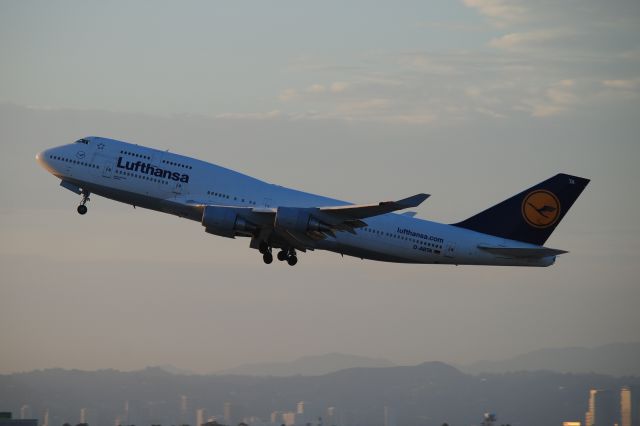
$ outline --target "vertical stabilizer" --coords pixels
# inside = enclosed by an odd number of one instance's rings
[[[454,225],[460,227],[495,236],[539,245],[543,245],[589,182],[589,179],[563,174],[558,174],[480,213]]]

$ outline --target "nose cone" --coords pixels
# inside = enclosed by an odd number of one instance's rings
[[[50,172],[52,172],[52,168],[50,164],[50,150],[43,150],[45,151],[38,152],[36,155],[36,160],[40,165],[42,167],[46,170]]]

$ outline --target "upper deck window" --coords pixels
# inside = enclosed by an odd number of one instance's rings
[[[89,142],[88,140],[83,138],[84,139],[80,139],[75,142],[76,143],[80,143],[87,144],[88,146]]]

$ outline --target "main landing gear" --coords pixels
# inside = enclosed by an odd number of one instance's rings
[[[277,257],[279,261],[287,261],[287,262],[290,266],[294,266],[297,262],[298,261],[295,249],[292,248],[287,250],[283,249],[278,253]]]
[[[295,249],[292,248],[288,249],[283,249],[278,252],[277,257],[278,261],[286,261],[290,266],[294,266],[298,261]],[[271,264],[273,261],[272,247],[265,242],[261,242],[258,248],[260,252],[263,256],[263,260],[265,264]]]
[[[90,193],[89,191],[84,191],[83,189],[82,194],[82,199],[79,206],[77,208],[77,212],[81,215],[83,215],[87,213],[88,209],[86,205],[86,203],[91,200],[90,199],[89,197]]]
[[[258,248],[260,253],[262,253],[263,257],[263,260],[265,264],[271,264],[273,261],[272,249],[271,248],[266,242],[262,241],[260,243]]]

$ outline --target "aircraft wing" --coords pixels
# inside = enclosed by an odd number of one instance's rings
[[[395,211],[418,206],[430,196],[429,194],[422,194],[422,193],[407,198],[396,201],[384,201],[376,204],[360,205],[352,205],[332,207],[324,207],[320,208],[320,211],[330,214],[345,216],[355,219],[361,219],[388,213]]]
[[[524,258],[540,258],[559,255],[561,254],[568,253],[567,251],[544,247],[499,247],[480,245],[477,247],[490,253],[507,257]]]
[[[427,194],[417,194],[417,195],[396,201],[384,201],[376,204],[356,205],[332,206],[313,208],[303,208],[279,207],[276,216],[276,230],[285,234],[290,242],[293,238],[298,242],[304,244],[305,239],[318,240],[324,239],[328,236],[335,237],[335,232],[344,231],[355,234],[355,229],[367,226],[363,219],[417,206],[430,196]],[[306,221],[306,226],[299,226]],[[297,220],[290,220],[297,216]]]
[[[236,235],[243,235],[257,237],[264,240],[274,237],[300,250],[313,247],[315,241],[324,239],[329,236],[334,237],[336,232],[345,231],[355,234],[355,229],[367,226],[363,219],[417,206],[429,197],[426,193],[417,195],[396,201],[386,201],[375,204],[316,207],[294,207],[260,208],[225,206],[194,203],[190,205],[202,212],[202,223],[206,228],[207,232],[232,238]]]

